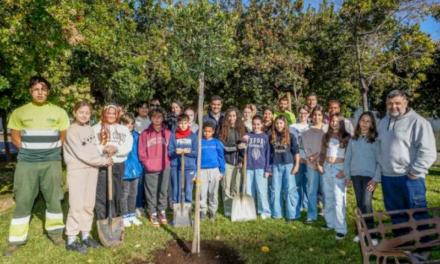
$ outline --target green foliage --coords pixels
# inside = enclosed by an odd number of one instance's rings
[[[420,95],[432,76],[426,72],[433,62],[434,42],[414,23],[406,23],[409,19],[438,14],[438,6],[429,7],[424,1],[416,0],[345,1],[339,10],[325,0],[318,9],[303,9],[304,1],[287,1],[252,0],[247,2],[224,0],[220,1],[196,0],[184,2],[140,0],[120,1],[55,1],[5,0],[0,3],[0,111],[7,113],[30,98],[26,84],[29,77],[37,74],[46,77],[53,85],[51,99],[69,109],[77,99],[92,99],[99,105],[112,101],[129,106],[138,101],[158,97],[166,104],[175,99],[194,105],[198,73],[205,72],[208,97],[217,93],[224,97],[226,105],[242,106],[247,103],[262,105],[272,105],[276,98],[287,91],[292,92],[294,104],[304,103],[305,93],[316,92],[323,104],[329,99],[340,99],[343,104],[343,111],[347,114],[362,104],[362,93],[367,87],[370,105],[379,108],[384,93],[393,88],[401,88]]]

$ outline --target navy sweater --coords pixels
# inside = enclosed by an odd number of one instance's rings
[[[281,139],[279,135],[277,135],[277,139],[276,142],[272,143],[271,142],[272,164],[275,165],[281,165],[294,163],[294,156],[299,153],[299,149],[298,146],[297,141],[294,135],[290,133],[290,145],[284,145],[280,143]]]
[[[256,133],[252,132],[247,134],[249,136],[247,152],[247,169],[251,170],[262,169],[266,172],[271,172],[270,161],[270,149],[269,138],[266,133],[254,134]]]
[[[197,136],[195,133],[191,133],[188,137],[184,138],[176,139],[176,135],[175,132],[170,135],[170,142],[168,148],[169,153],[172,167],[179,167],[180,169],[181,163],[181,156],[175,153],[177,148],[183,148],[181,149],[187,148],[191,149],[191,153],[185,154],[185,170],[196,170],[197,151],[197,147],[198,143]]]

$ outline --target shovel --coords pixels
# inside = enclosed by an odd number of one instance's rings
[[[247,194],[245,190],[246,190],[247,180],[247,149],[245,149],[242,171],[243,182],[242,189],[240,194],[234,196],[232,203],[231,220],[232,222],[241,221],[251,221],[257,219],[255,203],[253,197]]]
[[[108,184],[108,219],[98,220],[97,223],[97,228],[99,239],[102,245],[106,247],[118,246],[122,243],[124,236],[124,229],[123,222],[121,217],[117,217],[113,218],[112,215],[113,188],[112,177],[113,172],[112,171],[112,164],[108,168],[107,178],[108,178],[107,184]]]
[[[184,203],[184,197],[185,175],[184,162],[185,158],[184,157],[185,153],[181,153],[181,172],[180,176],[181,180],[181,184],[180,203],[174,203],[173,207],[174,227],[184,227],[191,226],[192,222],[191,217],[192,208],[191,203]]]

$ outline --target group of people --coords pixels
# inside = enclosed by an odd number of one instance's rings
[[[218,95],[211,98],[207,115],[203,117],[203,124],[196,124],[194,110],[174,101],[169,112],[164,111],[157,99],[148,103],[142,102],[136,106],[136,118],[119,105],[107,104],[102,109],[99,122],[91,127],[92,105],[85,101],[78,102],[73,109],[74,122],[70,123],[67,113],[59,107],[46,101],[51,84],[42,77],[33,77],[28,85],[33,101],[13,111],[8,123],[13,143],[19,150],[14,178],[14,192],[16,204],[9,232],[9,245],[4,255],[10,255],[27,241],[32,206],[40,190],[46,202],[46,215],[45,228],[50,239],[56,244],[64,243],[62,236],[64,225],[60,200],[63,199],[61,158],[66,162],[69,194],[69,210],[66,223],[67,249],[84,253],[88,248],[100,245],[90,236],[94,215],[98,221],[108,217],[108,206],[113,207],[114,216],[122,216],[125,227],[142,224],[139,218],[144,212],[153,226],[167,225],[168,221],[166,210],[182,200],[191,204],[193,197],[193,185],[197,172],[198,145],[197,134],[200,128],[203,134],[201,145],[201,219],[209,218],[215,221],[219,203],[218,194],[221,193],[224,216],[231,217],[233,197],[243,192],[250,195],[255,199],[257,213],[261,219],[284,218],[289,222],[299,220],[303,210],[307,211],[306,224],[313,224],[318,218],[318,199],[322,202],[326,229],[335,230],[335,239],[344,239],[347,234],[346,211],[346,187],[353,184],[357,205],[363,213],[371,213],[373,193],[378,183],[382,185],[385,208],[391,210],[427,207],[426,196],[425,175],[437,156],[434,134],[430,123],[409,107],[406,93],[396,89],[387,95],[387,114],[376,126],[377,118],[372,112],[365,112],[354,122],[340,114],[340,101],[329,100],[327,112],[319,104],[317,94],[307,95],[306,104],[298,108],[298,118],[289,109],[288,97],[280,97],[276,109],[265,107],[258,115],[258,108],[252,104],[246,105],[242,111],[233,107],[222,113],[223,101]],[[114,202],[108,205],[107,178],[110,167],[112,171]]]

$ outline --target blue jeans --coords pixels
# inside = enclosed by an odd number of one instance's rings
[[[307,166],[306,175],[307,181],[307,185],[306,185],[308,201],[307,210],[307,220],[311,220],[313,221],[317,219],[318,213],[317,205],[318,199],[317,199],[319,184],[320,186],[320,177],[321,179],[320,173],[316,170],[309,166]]]
[[[268,196],[269,191],[268,190],[268,178],[264,176],[264,169],[257,169],[255,170],[247,170],[247,176],[246,193],[254,198],[257,202],[257,211],[259,215],[271,216],[271,214]]]
[[[175,166],[171,167],[171,178],[172,198],[172,202],[174,203],[178,203],[180,202],[181,190],[181,172],[179,168]],[[184,191],[185,192],[184,196],[185,202],[191,203],[192,201],[193,178],[195,175],[195,171],[193,170],[185,170],[184,172],[185,176]]]
[[[327,227],[334,229],[338,233],[345,234],[347,233],[346,214],[346,191],[345,178],[340,179],[335,176],[344,169],[343,164],[331,164],[326,162],[324,164],[323,185],[324,197],[325,201],[324,216],[326,221]]]
[[[382,188],[385,207],[387,211],[399,210],[417,208],[427,208],[426,192],[425,179],[423,178],[411,179],[406,176],[382,176]],[[391,221],[395,224],[398,223],[407,222],[408,218],[406,214],[393,216]],[[415,219],[425,219],[430,216],[426,213],[413,214]],[[409,230],[396,230],[395,235],[401,235],[407,233]],[[420,230],[424,228],[421,226]]]
[[[272,216],[274,218],[281,218],[283,214],[282,213],[282,209],[283,199],[285,202],[285,214],[287,219],[296,219],[300,217],[300,213],[301,205],[299,202],[298,188],[296,184],[296,175],[291,175],[291,171],[293,167],[293,164],[280,164],[278,165],[273,165],[272,168],[273,168],[272,183],[270,187],[271,194]]]
[[[299,170],[295,177],[296,181],[296,185],[298,188],[298,194],[299,198],[298,202],[300,205],[302,210],[303,209],[307,209],[308,205],[307,190],[307,174],[306,176],[307,170],[307,165],[303,163],[301,163],[299,167]]]

